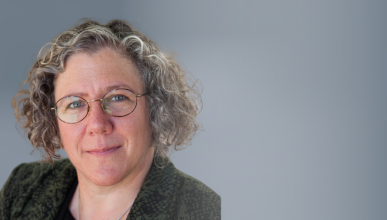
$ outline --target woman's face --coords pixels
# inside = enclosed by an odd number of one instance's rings
[[[137,102],[137,107],[132,113],[124,117],[113,117],[102,110],[100,101],[90,102],[90,111],[85,119],[75,124],[67,124],[58,120],[59,128],[63,146],[71,161],[77,170],[78,177],[101,186],[113,185],[130,176],[136,176],[146,164],[147,159],[152,158],[153,150],[151,146],[151,128],[149,123],[145,97],[138,97]],[[109,48],[105,48],[93,54],[78,53],[71,56],[66,63],[65,71],[59,75],[55,83],[55,97],[56,101],[65,96],[79,96],[88,101],[102,98],[108,92],[117,88],[126,88],[137,94],[143,94],[144,90],[136,67],[126,58]]]

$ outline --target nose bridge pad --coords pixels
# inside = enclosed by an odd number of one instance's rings
[[[102,100],[104,99],[96,99],[98,100],[93,100],[87,101],[88,105],[88,112],[92,111],[91,110],[90,103],[93,102],[97,101],[101,101],[101,107],[102,105]],[[102,108],[103,108],[103,107],[102,106]]]
[[[101,108],[104,112],[108,113],[106,110],[105,106],[103,105],[103,101],[101,101],[100,106],[101,104]]]
[[[114,115],[112,113],[112,110],[108,108],[110,107],[108,106],[103,104],[103,101],[101,101],[101,106],[103,110],[103,111],[110,115]]]

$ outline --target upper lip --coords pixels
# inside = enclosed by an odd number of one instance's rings
[[[111,146],[109,147],[102,147],[90,150],[86,151],[89,152],[103,152],[113,148],[121,147],[119,146]]]

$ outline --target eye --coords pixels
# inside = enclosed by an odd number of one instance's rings
[[[84,104],[83,103],[79,101],[75,101],[75,102],[70,103],[67,108],[68,109],[74,109],[84,106]]]
[[[114,96],[113,96],[109,99],[112,101],[121,101],[126,99],[128,98],[123,95],[116,95]]]

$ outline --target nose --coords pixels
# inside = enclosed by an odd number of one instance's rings
[[[102,110],[101,104],[100,100],[92,100],[94,101],[87,103],[89,104],[89,108],[88,119],[86,120],[87,124],[87,128],[86,132],[90,135],[94,135],[107,134],[111,133],[113,129],[113,125],[111,121],[111,116]]]

